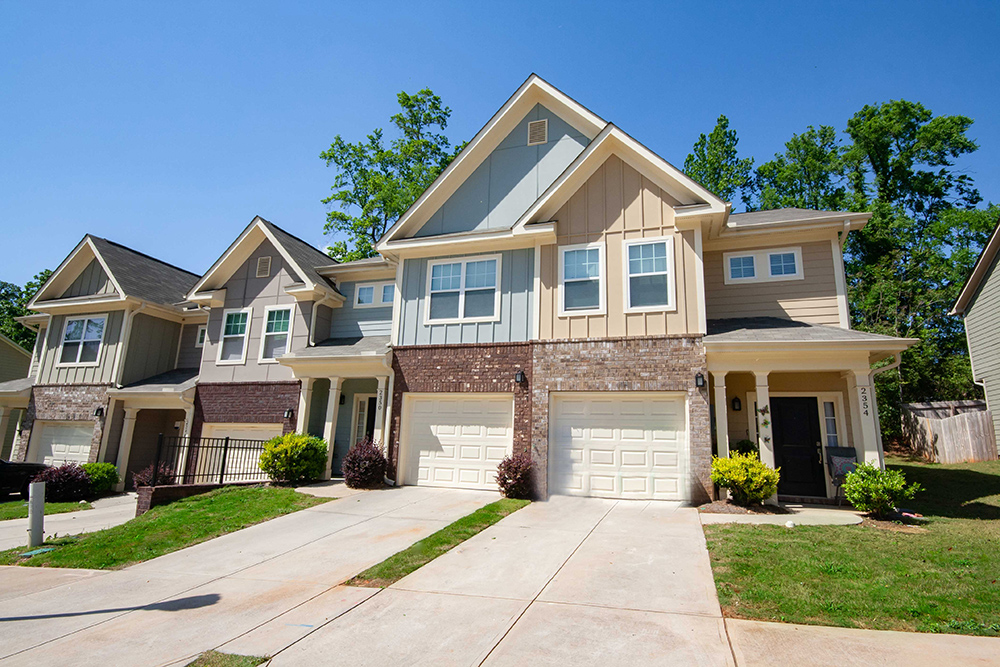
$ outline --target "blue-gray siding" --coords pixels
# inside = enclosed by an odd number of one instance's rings
[[[392,307],[357,308],[354,306],[356,282],[346,282],[338,284],[338,288],[347,299],[342,307],[333,310],[329,331],[330,337],[344,338],[377,335],[384,336],[390,335],[391,331]]]
[[[344,381],[341,390],[344,397],[344,404],[339,406],[335,436],[334,456],[332,469],[335,476],[339,476],[341,472],[341,466],[344,456],[355,443],[351,442],[351,434],[354,415],[354,398],[357,393],[376,394],[378,385],[377,380],[373,379],[349,379]]]
[[[988,406],[992,413],[995,430],[1000,448],[1000,253],[995,258],[976,294],[966,310],[965,320],[972,363],[976,380],[984,384]]]

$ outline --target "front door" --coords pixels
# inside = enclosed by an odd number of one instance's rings
[[[353,429],[354,437],[354,444],[374,438],[375,427],[376,397],[372,395],[363,394],[357,396]]]
[[[822,455],[821,435],[817,399],[813,397],[772,397],[770,401],[776,466],[781,467],[778,494],[796,496],[826,497],[826,489]]]

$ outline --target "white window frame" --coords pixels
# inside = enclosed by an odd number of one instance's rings
[[[802,250],[801,246],[786,247],[736,251],[723,253],[723,261],[724,283],[728,285],[733,284],[755,283],[760,282],[777,282],[805,279],[802,257]],[[770,257],[776,254],[795,254],[796,274],[771,275]],[[731,273],[730,258],[754,256],[754,262],[755,278],[732,278]]]
[[[196,330],[196,334],[194,346],[196,348],[203,348],[204,344],[207,339],[207,325],[199,325]]]
[[[365,403],[365,415],[367,423],[367,407],[368,401],[372,398],[376,398],[376,394],[364,393],[359,393],[354,395],[353,408],[351,418],[351,438],[349,448],[353,448],[358,442],[358,414],[362,403]]]
[[[265,306],[264,311],[264,315],[261,327],[260,343],[258,357],[258,363],[263,364],[275,364],[279,361],[275,358],[266,358],[263,356],[266,342],[267,335],[279,335],[277,334],[266,334],[268,316],[270,312],[276,311],[289,310],[289,328],[286,334],[286,350],[281,354],[286,354],[291,351],[293,327],[295,316],[295,304],[285,304],[283,305],[273,305]]]
[[[252,322],[252,307],[242,308],[224,309],[221,324],[216,364],[224,366],[229,365],[245,365],[248,351]],[[241,360],[223,360],[222,357],[225,340],[226,340],[225,329],[226,322],[228,315],[235,313],[247,313],[247,326],[243,335],[244,341]],[[236,336],[228,336],[233,339]]]
[[[500,300],[502,269],[502,254],[497,254],[486,255],[466,256],[432,260],[427,262],[425,293],[424,324],[429,325],[456,323],[472,323],[495,322],[500,320]],[[496,281],[494,307],[494,312],[493,316],[473,317],[463,317],[465,302],[466,284],[466,264],[471,263],[490,260],[496,260]],[[458,318],[434,319],[430,318],[431,304],[431,282],[433,266],[447,264],[458,264],[462,264],[459,294]],[[470,291],[477,291],[482,288],[474,288]]]
[[[623,266],[624,312],[628,313],[649,312],[671,312],[677,310],[676,299],[676,282],[674,236],[662,236],[660,237],[639,238],[623,241]],[[666,270],[667,282],[667,296],[668,300],[666,305],[661,305],[638,307],[632,307],[630,298],[631,278],[629,263],[629,247],[637,245],[647,245],[654,243],[665,243],[667,266]],[[647,275],[659,275],[659,273],[637,275]]]
[[[589,243],[558,246],[558,295],[558,317],[569,317],[581,315],[606,315],[606,291],[607,285],[606,266],[606,251],[604,242]],[[584,249],[597,249],[599,253],[598,285],[599,303],[596,308],[588,309],[572,309],[568,311],[565,307],[564,270],[565,266],[564,257],[567,252]]]
[[[100,313],[75,316],[66,316],[63,323],[58,350],[57,350],[55,367],[96,367],[101,365],[101,358],[110,318],[108,313]],[[103,319],[104,323],[98,349],[97,357],[94,362],[61,362],[66,333],[69,322],[84,320],[84,335],[86,331],[87,320],[97,320]],[[82,353],[84,339],[81,337],[80,344],[77,354],[77,361]]]
[[[361,309],[366,308],[373,308],[392,307],[392,301],[387,302],[382,300],[384,287],[391,285],[395,290],[395,285],[394,281],[380,281],[382,282],[362,283],[357,283],[354,288],[353,308]],[[373,287],[373,300],[371,304],[362,304],[358,302],[359,298],[360,290],[366,287]]]

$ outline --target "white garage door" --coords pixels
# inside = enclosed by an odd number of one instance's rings
[[[93,423],[45,422],[36,422],[34,427],[36,435],[32,437],[32,446],[33,454],[30,458],[37,462],[57,466],[69,462],[74,462],[81,464],[88,462],[94,431]]]
[[[224,438],[230,437],[229,449],[226,453],[226,467],[224,481],[231,482],[256,479],[247,475],[259,475],[261,471],[258,465],[261,448],[257,442],[244,442],[267,440],[283,434],[283,424],[250,424],[206,423],[202,429],[202,439],[217,439],[202,443],[212,447],[212,455],[199,457],[199,467],[198,474],[204,474],[213,467],[221,464],[221,449],[224,444]],[[217,475],[219,467],[214,467]]]
[[[404,401],[402,445],[407,473],[404,482],[410,484],[477,489],[496,489],[495,480],[496,467],[503,458],[512,452],[513,428],[513,397],[508,394],[492,395],[464,395],[456,394],[440,395],[405,394]]]
[[[677,500],[689,500],[688,461],[688,440],[685,428],[685,401],[683,397],[661,393],[595,394],[553,393],[550,409],[550,493],[617,498]]]

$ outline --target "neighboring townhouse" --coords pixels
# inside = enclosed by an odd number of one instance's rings
[[[960,315],[964,321],[974,381],[984,388],[988,408],[992,414],[997,445],[1000,450],[1000,268],[1000,222],[983,250],[951,311],[952,315]]]
[[[31,354],[8,337],[0,334],[0,383],[12,380],[23,380],[28,374],[31,362]],[[6,408],[0,405],[0,459],[9,459],[14,441],[24,410],[16,408]]]

